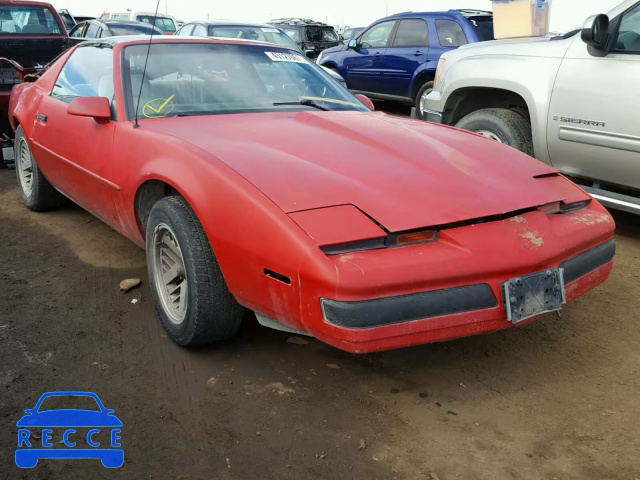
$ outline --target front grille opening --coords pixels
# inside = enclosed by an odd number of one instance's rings
[[[264,271],[264,275],[268,277],[272,278],[283,283],[287,285],[291,285],[291,279],[288,277],[271,270],[265,268]]]

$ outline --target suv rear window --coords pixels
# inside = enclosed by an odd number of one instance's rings
[[[0,35],[44,36],[55,36],[63,34],[62,27],[52,12],[48,7],[23,5],[0,5]]]
[[[339,40],[337,35],[334,30],[330,28],[312,27],[307,27],[306,32],[307,41],[314,42],[338,42]]]
[[[468,19],[474,30],[477,36],[479,41],[487,41],[494,40],[494,34],[493,17],[488,15],[483,16],[468,17]]]

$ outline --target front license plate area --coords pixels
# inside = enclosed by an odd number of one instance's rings
[[[566,302],[563,274],[563,269],[555,268],[512,279],[504,284],[505,305],[508,321],[518,323],[542,314],[560,310]]]

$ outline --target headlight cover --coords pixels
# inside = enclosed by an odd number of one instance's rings
[[[446,60],[442,58],[440,58],[436,71],[435,79],[434,84],[434,90],[437,90],[440,83],[442,79],[443,75],[442,75],[446,64]]]

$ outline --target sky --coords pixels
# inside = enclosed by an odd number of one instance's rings
[[[160,0],[160,12],[166,12],[183,21],[214,19],[227,19],[265,22],[278,17],[303,17],[325,22],[337,26],[349,26],[356,27],[365,26],[389,14],[407,11],[436,11],[454,8],[491,9],[491,0],[369,0],[364,1],[322,0],[313,2],[302,0],[241,0],[222,2],[207,0]],[[622,1],[620,0],[553,0],[551,30],[555,32],[563,32],[582,26],[588,16],[599,13],[606,13]],[[49,0],[56,9],[66,8],[75,15],[99,16],[103,11],[122,12],[128,9],[135,11],[155,11],[157,0]]]

